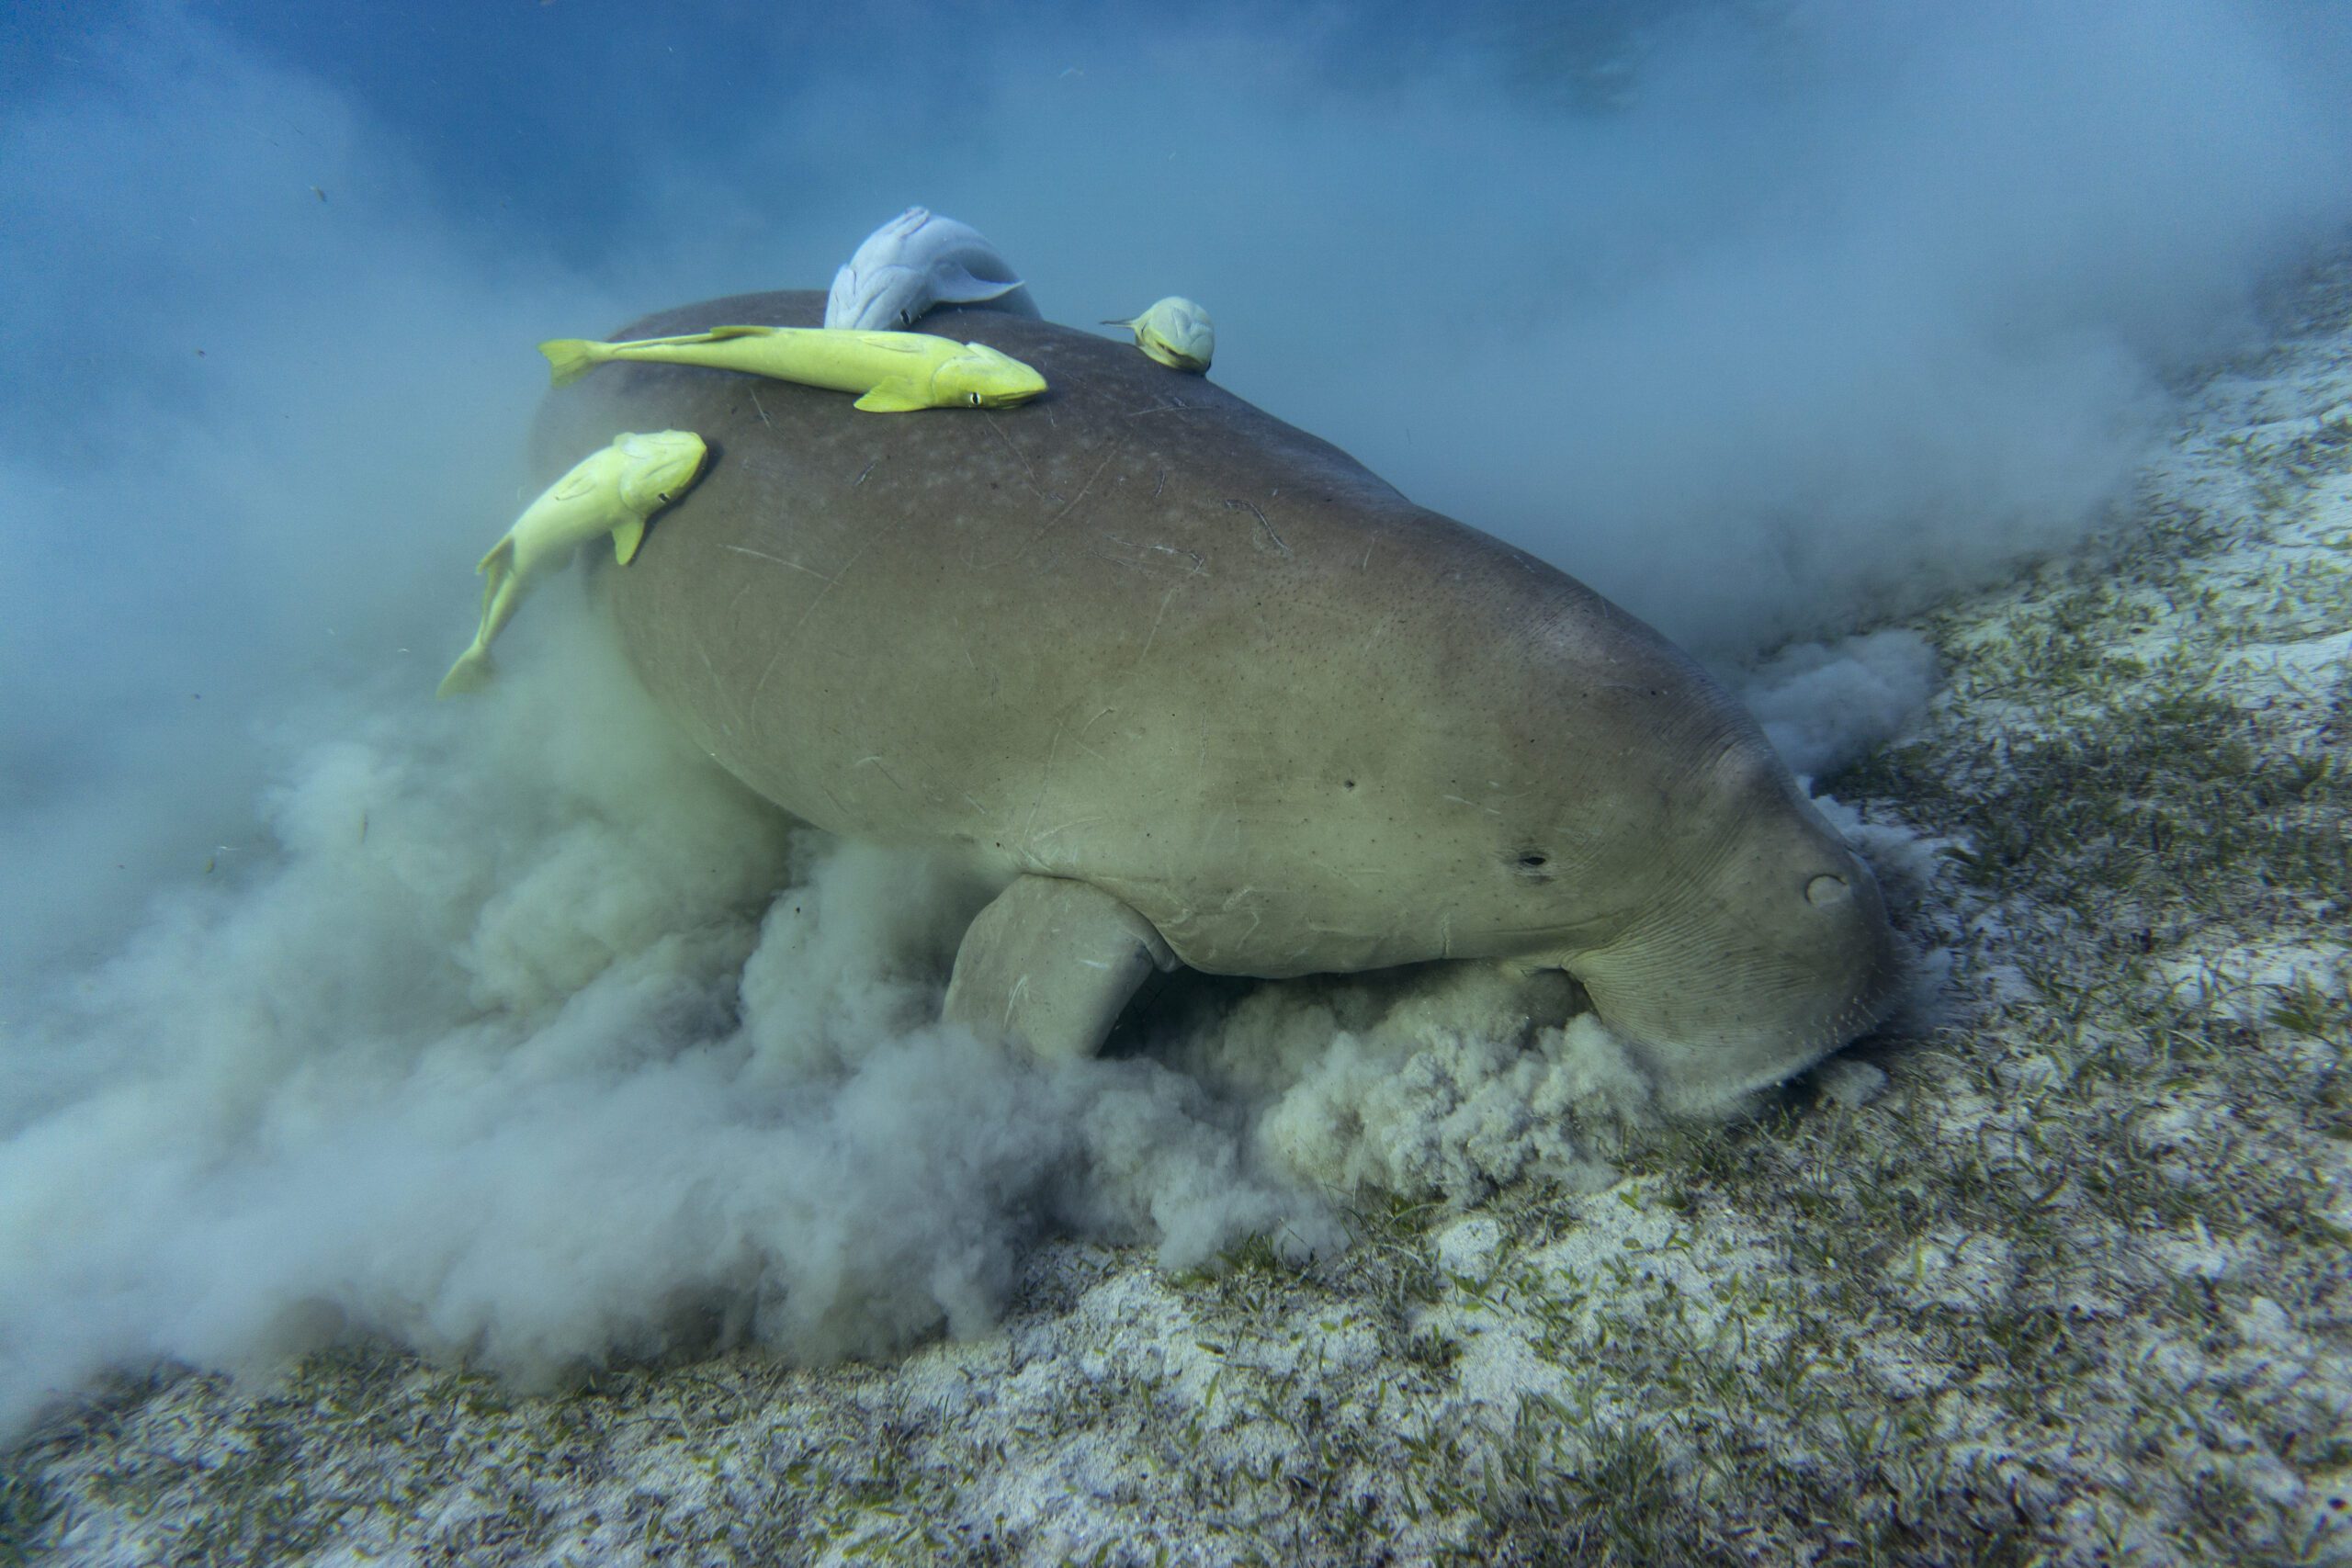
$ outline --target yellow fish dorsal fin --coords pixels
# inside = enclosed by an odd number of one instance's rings
[[[477,563],[476,573],[484,577],[480,615],[487,618],[498,590],[511,573],[514,553],[514,541],[511,533],[503,538]]]
[[[906,355],[921,355],[928,352],[932,342],[945,342],[930,334],[882,332],[857,334],[857,341],[861,346],[878,351]]]
[[[491,592],[510,568],[514,550],[514,542],[511,534],[500,539],[479,561],[476,570],[477,574],[490,574],[492,581],[485,585],[485,592]]]
[[[879,383],[854,402],[854,408],[866,412],[915,412],[933,406],[929,400],[921,397],[910,381],[895,377]]]
[[[629,563],[639,547],[645,534],[646,526],[644,519],[632,517],[623,522],[613,530],[616,561],[624,566]]]
[[[584,464],[577,467],[560,480],[550,493],[552,500],[570,501],[588,492],[597,482],[597,476]]]
[[[747,336],[775,335],[778,329],[773,327],[757,325],[726,325],[712,328],[702,337],[707,340],[718,340]]]

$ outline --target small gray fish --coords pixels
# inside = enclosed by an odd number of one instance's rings
[[[838,272],[829,293],[824,326],[864,331],[907,329],[937,304],[973,304],[1035,318],[1041,314],[1023,285],[1002,256],[983,236],[970,227],[917,206],[875,231]]]

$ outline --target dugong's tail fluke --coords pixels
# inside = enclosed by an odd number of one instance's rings
[[[488,649],[479,643],[471,647],[454,662],[436,690],[436,697],[444,698],[481,690],[492,679],[492,670]]]
[[[607,345],[577,339],[560,339],[543,342],[537,347],[551,364],[551,386],[560,388],[575,382],[602,362],[607,355],[598,352]]]

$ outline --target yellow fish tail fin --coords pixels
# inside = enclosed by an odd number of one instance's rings
[[[627,565],[638,551],[644,536],[646,526],[644,519],[632,517],[618,525],[613,531],[616,559],[620,565]]]
[[[490,682],[492,671],[487,648],[478,645],[471,647],[454,662],[436,690],[437,699],[479,691]]]
[[[551,386],[559,388],[570,385],[585,376],[609,355],[603,352],[608,345],[580,339],[560,339],[543,342],[538,345],[539,351],[549,360],[551,367]]]
[[[919,395],[912,382],[901,378],[893,378],[880,382],[855,401],[854,407],[860,411],[889,412],[919,411],[934,406],[932,401]]]

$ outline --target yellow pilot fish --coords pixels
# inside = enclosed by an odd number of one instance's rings
[[[1204,307],[1182,297],[1167,297],[1156,302],[1142,314],[1130,320],[1108,320],[1102,324],[1125,326],[1133,332],[1138,347],[1153,360],[1179,370],[1203,374],[1210,367],[1216,344],[1212,321]]]
[[[480,562],[476,570],[485,576],[480,626],[470,646],[455,662],[437,689],[439,697],[478,689],[491,678],[490,646],[536,581],[565,559],[576,546],[610,533],[618,563],[630,562],[642,539],[647,519],[684,493],[697,479],[707,451],[702,437],[688,432],[664,431],[651,434],[624,434],[570,469],[524,511],[503,538]]]
[[[1035,369],[992,348],[926,333],[736,325],[717,327],[705,333],[612,344],[576,340],[551,340],[538,345],[551,363],[553,386],[567,385],[609,360],[659,361],[741,371],[839,391],[861,393],[854,407],[870,412],[906,412],[936,407],[1007,407],[1025,401],[1046,390],[1046,381]]]

